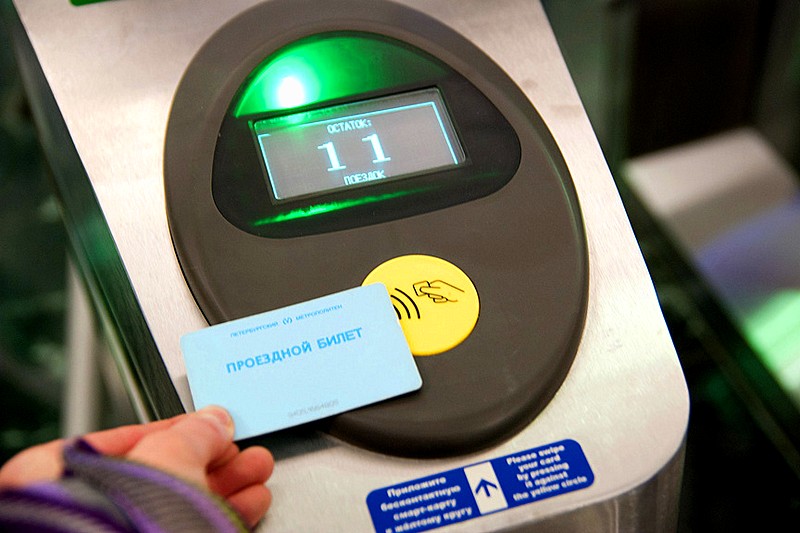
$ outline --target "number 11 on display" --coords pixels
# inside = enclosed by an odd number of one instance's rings
[[[333,172],[343,170],[347,168],[340,160],[333,142],[329,141],[316,147],[319,150],[325,150],[330,164],[328,168],[328,172]],[[377,134],[372,134],[360,140],[365,143],[370,143],[374,156],[373,163],[383,163],[391,161],[391,157],[386,156],[379,138]]]

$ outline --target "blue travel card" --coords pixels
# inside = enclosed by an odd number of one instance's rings
[[[384,285],[371,284],[268,312],[212,326],[183,336],[181,342],[190,387],[196,410],[211,404],[223,406],[230,411],[235,423],[237,440],[275,431],[337,414],[419,389],[422,381]]]

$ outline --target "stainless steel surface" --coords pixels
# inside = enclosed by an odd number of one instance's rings
[[[479,0],[405,0],[401,2],[442,20],[482,48],[519,84],[551,129],[572,174],[583,211],[589,247],[590,285],[586,327],[573,368],[551,403],[531,425],[503,444],[473,455],[440,460],[413,460],[388,457],[355,448],[322,435],[271,444],[279,461],[271,483],[275,503],[262,527],[264,531],[372,531],[365,498],[371,490],[567,438],[580,442],[596,477],[591,487],[452,526],[447,531],[485,531],[519,527],[539,521],[546,530],[559,515],[577,531],[667,530],[674,525],[682,448],[688,417],[688,397],[681,370],[657,303],[654,291],[611,177],[540,4],[524,0],[499,0],[488,4]],[[120,0],[75,8],[65,0],[17,0],[15,4],[74,142],[111,232],[145,318],[184,406],[192,408],[178,337],[206,325],[185,284],[171,244],[165,212],[162,173],[166,123],[174,91],[193,55],[216,29],[256,1]]]

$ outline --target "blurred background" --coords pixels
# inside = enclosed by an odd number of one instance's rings
[[[11,46],[4,25],[0,28],[0,406],[0,463],[22,447],[59,436],[59,417],[65,362],[63,342],[64,333],[66,242],[57,203],[52,194],[47,174],[22,88],[16,75]]]
[[[680,531],[737,531],[783,524],[782,529],[795,530],[800,520],[800,197],[797,171],[800,160],[800,1],[784,0],[544,0],[544,7],[621,193],[653,279],[689,385],[692,402],[680,518]],[[59,437],[63,431],[69,319],[76,305],[69,289],[66,236],[20,82],[5,27],[0,24],[0,406],[0,463],[26,446]],[[111,371],[100,385],[111,400],[100,409],[100,424],[109,426],[134,420],[130,406],[121,399]]]

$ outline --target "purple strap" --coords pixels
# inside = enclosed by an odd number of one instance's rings
[[[166,533],[188,532],[231,533],[248,531],[241,519],[221,498],[163,472],[141,464],[101,455],[84,440],[78,439],[64,448],[65,476],[59,483],[48,483],[0,493],[0,530],[7,531],[66,532],[119,532]]]

